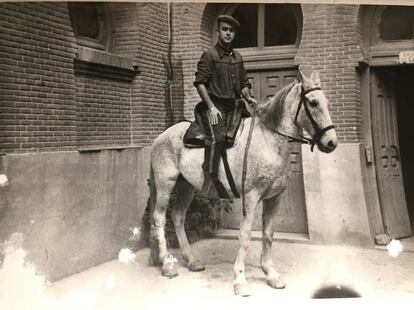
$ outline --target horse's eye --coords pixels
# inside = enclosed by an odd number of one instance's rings
[[[316,100],[313,100],[309,102],[310,106],[313,107],[317,107],[318,103]]]

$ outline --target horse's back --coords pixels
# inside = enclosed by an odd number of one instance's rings
[[[164,147],[167,145],[175,146],[179,146],[183,145],[183,138],[185,134],[186,130],[187,130],[191,123],[187,121],[182,121],[182,122],[175,124],[164,131],[154,140],[153,144],[153,148]]]

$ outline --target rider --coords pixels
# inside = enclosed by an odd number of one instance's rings
[[[239,22],[231,16],[227,15],[220,15],[217,19],[217,30],[218,41],[216,45],[203,53],[197,65],[196,77],[193,84],[196,88],[202,100],[206,106],[203,116],[203,121],[207,126],[204,127],[210,129],[211,140],[206,143],[205,152],[205,162],[203,165],[203,170],[209,173],[216,187],[218,193],[221,198],[229,198],[222,184],[218,180],[218,167],[221,154],[225,146],[227,130],[227,119],[234,110],[236,99],[243,98],[251,105],[256,105],[257,101],[251,97],[250,91],[251,85],[249,82],[241,55],[237,51],[233,50],[232,45],[236,32],[240,27]]]

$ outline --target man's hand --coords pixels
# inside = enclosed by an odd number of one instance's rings
[[[216,125],[218,122],[218,117],[222,118],[222,114],[221,113],[216,107],[211,107],[207,112],[208,121],[209,121],[211,125]]]
[[[249,105],[254,107],[257,106],[258,103],[257,100],[251,97],[250,97],[247,101]]]

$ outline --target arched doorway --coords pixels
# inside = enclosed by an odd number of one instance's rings
[[[250,81],[253,87],[252,94],[258,101],[266,100],[297,77],[297,67],[294,62],[294,58],[297,52],[301,37],[302,23],[302,14],[300,4],[262,4],[244,3],[244,4],[222,5],[217,11],[216,16],[220,14],[230,14],[240,21],[241,27],[233,45],[243,56]],[[301,144],[291,143],[291,152],[290,163],[292,170],[291,184],[283,195],[279,211],[275,218],[274,225],[274,231],[291,233],[308,234],[308,228],[304,190],[301,151]],[[223,227],[230,229],[239,229],[241,217],[241,206],[236,203],[231,212],[223,214]],[[261,218],[257,217],[254,226],[254,230],[261,230]],[[216,24],[212,30],[213,43],[216,42]]]
[[[414,224],[414,196],[411,189],[414,185],[414,154],[412,150],[410,133],[414,132],[414,123],[412,119],[414,108],[412,102],[414,91],[410,83],[414,78],[414,7],[392,6],[377,6],[375,7],[363,7],[363,47],[366,58],[367,69],[365,75],[369,85],[365,90],[368,99],[369,108],[368,121],[371,125],[367,130],[372,132],[373,161],[375,168],[376,182],[384,232],[394,238],[406,237],[411,235],[411,228]]]

